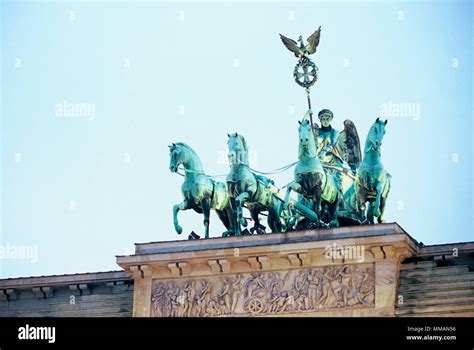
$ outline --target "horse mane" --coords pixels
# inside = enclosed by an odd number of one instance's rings
[[[245,137],[243,135],[236,133],[232,135],[231,136],[231,137],[240,138],[245,151],[248,151],[248,148]]]
[[[202,164],[200,158],[193,148],[185,143],[181,142],[179,142],[175,143],[176,146],[180,146],[187,150],[191,155],[198,163],[197,166],[202,169]]]
[[[181,146],[185,148],[191,153],[192,153],[192,155],[197,157],[198,158],[199,158],[197,154],[192,147],[191,147],[185,143],[181,142],[178,142],[174,144],[177,145]]]
[[[246,139],[243,137],[245,136],[239,135],[241,138],[243,146],[245,151],[248,151],[248,146],[246,142]]]

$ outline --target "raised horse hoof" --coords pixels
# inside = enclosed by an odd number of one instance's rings
[[[190,240],[194,240],[202,238],[193,231],[189,234],[188,239]]]
[[[183,230],[181,226],[180,225],[176,225],[175,228],[175,230],[179,236],[181,234]]]

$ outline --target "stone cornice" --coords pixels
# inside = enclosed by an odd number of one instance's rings
[[[117,263],[126,270],[151,264],[155,267],[162,265],[166,268],[171,263],[174,267],[179,263],[204,264],[210,266],[210,270],[225,272],[230,262],[245,261],[249,263],[252,268],[260,268],[269,269],[271,262],[269,257],[283,257],[289,260],[291,266],[300,266],[309,265],[309,255],[300,255],[309,251],[323,253],[329,243],[335,243],[339,246],[363,245],[368,255],[377,258],[374,254],[387,255],[402,258],[417,253],[418,249],[417,243],[397,224],[384,224],[380,225],[358,226],[333,229],[298,231],[288,233],[222,238],[206,240],[184,241],[138,244],[135,255],[117,257]],[[176,276],[184,271],[175,267],[171,273]],[[217,263],[227,258],[227,267]]]
[[[18,278],[0,279],[0,289],[7,289],[11,288],[20,289],[28,289],[33,287],[63,285],[73,284],[75,285],[91,283],[103,283],[113,281],[119,281],[131,278],[123,271],[112,271],[108,272],[87,273],[79,274],[69,274],[54,276],[48,276],[28,277]]]

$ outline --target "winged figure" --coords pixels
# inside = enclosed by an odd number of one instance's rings
[[[348,164],[351,168],[354,173],[359,164],[362,160],[361,149],[359,137],[356,128],[354,124],[351,120],[344,120],[344,130],[340,134],[338,140],[338,145],[344,159]]]
[[[321,28],[320,26],[315,32],[308,37],[306,46],[304,45],[304,41],[302,36],[300,35],[297,42],[281,34],[280,35],[281,40],[288,50],[294,53],[297,58],[307,58],[308,55],[315,53],[318,45],[319,45]]]

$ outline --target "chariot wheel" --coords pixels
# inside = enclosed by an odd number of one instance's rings
[[[262,312],[264,307],[264,306],[263,302],[259,299],[255,298],[252,298],[248,303],[247,308],[250,312],[252,314],[257,314]]]

